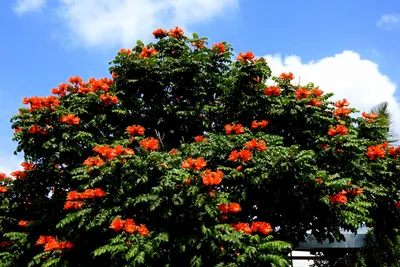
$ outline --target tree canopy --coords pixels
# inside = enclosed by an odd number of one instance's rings
[[[312,83],[305,85],[293,85],[293,73],[283,73],[278,77],[271,77],[271,71],[265,58],[256,58],[252,52],[241,52],[235,57],[231,45],[221,42],[208,46],[207,39],[194,33],[192,37],[185,36],[183,30],[177,27],[167,31],[159,28],[153,32],[156,42],[147,44],[138,41],[134,49],[121,49],[110,65],[111,78],[90,79],[86,81],[76,75],[52,90],[53,96],[23,98],[25,105],[12,119],[17,145],[16,153],[24,154],[23,170],[12,172],[12,179],[2,174],[0,190],[0,231],[1,237],[0,262],[6,266],[288,266],[287,256],[291,249],[303,240],[308,230],[318,239],[341,240],[340,228],[356,231],[362,223],[374,226],[378,204],[385,203],[389,211],[397,217],[399,150],[385,142],[388,130],[377,114],[363,112],[361,117],[349,116],[359,111],[350,107],[346,99],[331,101],[333,94],[327,93]]]

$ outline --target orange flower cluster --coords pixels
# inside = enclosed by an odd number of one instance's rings
[[[165,38],[167,35],[167,31],[163,29],[160,28],[155,30],[151,33],[153,34],[155,38],[160,39]]]
[[[176,38],[178,38],[184,35],[184,31],[180,28],[176,26],[175,28],[169,30],[169,36]]]
[[[108,106],[110,104],[116,104],[118,103],[118,99],[117,96],[112,96],[108,93],[104,94],[101,94],[100,97],[101,101],[103,102],[105,106]]]
[[[201,141],[208,142],[210,141],[204,138],[206,137],[202,136],[195,136],[194,139],[196,143],[203,142]]]
[[[185,160],[184,160],[182,164],[182,168],[192,169],[197,170],[199,170],[207,166],[207,164],[205,160],[203,158],[199,157],[196,159],[189,158]]]
[[[333,205],[338,203],[341,204],[346,204],[347,202],[347,198],[346,196],[347,192],[343,190],[343,191],[340,192],[331,196],[329,196],[330,203]]]
[[[264,93],[265,95],[270,96],[277,96],[281,94],[281,90],[280,87],[276,86],[270,86],[266,88],[265,87]]]
[[[322,178],[317,178],[314,180],[318,183],[322,184],[323,182]]]
[[[8,176],[4,173],[0,173],[0,180],[6,179],[7,177]]]
[[[240,204],[233,202],[229,204],[220,204],[219,203],[218,208],[223,214],[236,213],[240,212],[242,210]]]
[[[241,134],[245,132],[245,128],[240,124],[236,124],[232,125],[230,124],[226,124],[224,127],[226,134],[229,135],[233,133],[234,132],[236,134]]]
[[[80,121],[80,118],[77,116],[73,114],[67,114],[69,115],[64,115],[60,118],[60,122],[64,123],[65,124],[74,125],[78,125]]]
[[[362,189],[358,186],[357,185],[357,189],[351,189],[350,191],[350,188],[347,192],[354,196],[359,195],[363,193],[363,189]]]
[[[259,128],[263,128],[267,126],[269,122],[266,120],[262,120],[260,121],[254,120],[251,125],[251,128],[255,129]]]
[[[35,97],[29,97],[31,98],[24,97],[22,103],[25,104],[30,104],[30,107],[27,109],[31,111],[47,108],[53,112],[58,105],[59,107],[60,101],[57,97],[53,96],[45,97],[39,97],[33,96]]]
[[[217,43],[212,45],[212,49],[220,54],[222,54],[226,52],[226,48],[224,44],[222,43]]]
[[[146,58],[154,56],[158,54],[158,52],[153,48],[151,48],[143,47],[141,53],[139,54],[139,58]]]
[[[105,197],[106,195],[106,193],[100,188],[97,188],[93,189],[86,189],[84,192],[80,193],[79,192],[75,190],[68,193],[67,198],[68,201],[79,200],[83,200],[88,199]]]
[[[86,84],[83,80],[83,79],[77,76],[73,76],[75,77],[70,77],[69,80],[70,84],[64,83],[60,84],[57,88],[54,88],[50,91],[54,94],[56,94],[61,96],[65,96],[68,92],[76,92],[85,94],[88,93],[94,93],[94,92],[102,90],[102,91],[107,92],[109,88],[109,86],[113,85],[115,83],[113,81],[107,78],[101,78],[96,80],[95,78],[90,78]]]
[[[37,133],[45,135],[47,134],[47,131],[43,129],[37,125],[33,125],[28,131],[28,133],[33,134]]]
[[[203,177],[202,175],[203,184],[207,186],[215,185],[219,185],[221,182],[223,178],[224,174],[222,171],[218,170],[215,172],[210,171],[212,170],[206,170],[202,173]]]
[[[240,52],[237,58],[238,61],[247,62],[248,59],[249,61],[254,59],[255,57],[253,53],[249,51],[247,51],[247,52],[243,54],[244,53]]]
[[[245,143],[246,148],[251,149],[253,149],[263,151],[267,150],[269,148],[265,145],[267,144],[263,141],[257,141],[256,139],[252,139],[252,140]]]
[[[21,220],[18,222],[18,226],[20,226],[26,228],[30,222],[31,223],[35,221],[31,220],[29,221]]]
[[[264,235],[267,235],[273,231],[273,230],[270,224],[265,222],[252,222],[252,226],[250,228],[249,223],[244,223],[240,222],[236,224],[231,224],[232,227],[237,231],[242,231],[247,234],[256,233],[254,232],[259,232]]]
[[[351,113],[351,109],[350,108],[340,107],[341,108],[337,108],[334,112],[334,116],[341,117],[345,117],[349,114]]]
[[[4,186],[0,186],[0,193],[6,193],[8,190],[8,188]]]
[[[132,53],[131,49],[127,49],[123,48],[119,50],[118,53],[129,55]]]
[[[400,152],[400,146],[396,147],[398,148],[394,147],[390,147],[388,151],[389,155],[397,158]]]
[[[96,189],[86,189],[84,192],[80,193],[76,191],[72,191],[68,193],[67,197],[67,201],[65,202],[64,207],[65,210],[74,209],[81,209],[85,199],[89,199],[105,197],[107,195],[106,194],[103,190],[99,188],[94,188]]]
[[[61,241],[63,242],[57,241],[57,239],[55,237],[51,236],[40,236],[36,243],[36,245],[44,245],[44,250],[47,251],[57,250],[70,249],[74,247],[74,243],[67,241]]]
[[[229,156],[228,160],[231,161],[235,161],[240,160],[244,162],[246,162],[250,160],[252,155],[251,151],[244,149],[240,150],[241,151],[236,150],[232,151]]]
[[[141,141],[140,140],[140,145],[145,149],[150,151],[154,151],[158,149],[159,147],[159,141],[156,139],[152,137],[148,138],[147,138]]]
[[[97,155],[96,157],[90,157],[85,160],[83,164],[88,167],[97,166],[102,166],[106,163]]]
[[[24,171],[30,171],[35,169],[35,165],[32,163],[23,162],[22,164],[21,162],[21,165],[24,169]]]
[[[348,128],[340,124],[339,124],[335,127],[337,128],[331,127],[330,128],[328,132],[329,137],[330,136],[334,136],[338,134],[345,135],[349,134],[348,133]]]
[[[174,148],[175,149],[171,149],[168,153],[168,154],[173,155],[177,154],[179,151],[180,150],[178,150]]]
[[[137,232],[142,236],[146,236],[150,233],[149,232],[145,224],[140,224],[140,226],[136,225],[136,224],[133,219],[128,219],[124,220],[117,218],[119,219],[114,219],[111,224],[110,227],[112,229],[116,232],[118,232],[124,229],[126,233],[132,234],[136,232]]]
[[[143,126],[137,125],[131,125],[133,126],[128,126],[126,129],[127,132],[132,135],[144,135],[145,129]]]
[[[93,148],[93,151],[99,154],[103,157],[106,158],[111,161],[115,158],[121,155],[134,155],[134,151],[133,150],[129,148],[125,148],[120,145],[116,146],[113,148],[112,148],[107,145],[102,145],[104,146],[97,146]]]
[[[369,114],[365,112],[362,112],[362,116],[365,118],[367,123],[372,123],[374,120],[375,119],[379,117],[377,114],[373,113]]]
[[[289,80],[293,80],[294,78],[294,77],[293,73],[289,72],[290,73],[283,73],[278,77],[282,80],[289,79]]]
[[[313,106],[318,107],[322,105],[322,101],[318,99],[315,98],[311,100],[308,104]]]
[[[116,72],[112,72],[111,75],[112,78],[115,79],[119,76],[118,75]]]
[[[335,107],[340,108],[346,107],[350,105],[350,103],[346,100],[348,99],[341,99],[343,100],[338,100],[334,105]]]
[[[23,171],[17,170],[19,171],[15,171],[11,173],[11,176],[15,177],[17,179],[22,179],[26,177],[26,173]]]
[[[17,133],[21,132],[23,129],[22,127],[18,127],[14,129],[14,132]]]
[[[386,152],[386,148],[388,148],[388,144],[386,141],[385,143],[372,146],[368,147],[368,149],[366,153],[367,157],[371,160],[375,160],[378,158],[385,158]]]
[[[295,95],[298,100],[300,100],[304,98],[308,98],[312,93],[312,91],[307,89],[308,88],[300,88],[295,91]]]

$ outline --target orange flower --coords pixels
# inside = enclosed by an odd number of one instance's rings
[[[189,178],[185,178],[184,183],[187,185],[191,184],[192,180]]]
[[[282,80],[289,79],[289,80],[293,80],[294,78],[293,73],[289,72],[290,73],[283,73],[278,77]]]
[[[133,52],[129,49],[121,48],[123,49],[120,49],[118,53],[123,53],[128,55],[132,53]]]
[[[316,88],[312,90],[312,92],[314,95],[319,97],[320,96],[325,92],[319,89]]]
[[[259,141],[258,143],[256,139],[252,139],[252,140],[245,143],[246,148],[250,149],[261,150],[259,151],[264,151],[268,149],[266,146],[266,143],[263,141]]]
[[[79,193],[75,190],[70,192],[67,194],[67,200],[70,201],[76,200],[80,199],[80,193]]]
[[[115,79],[119,76],[118,75],[116,72],[112,72],[111,75],[112,78]]]
[[[204,140],[204,136],[195,136],[194,139],[196,143],[202,142]]]
[[[144,224],[140,224],[140,225],[137,229],[138,233],[142,236],[146,236],[150,233],[149,232],[147,228]]]
[[[251,228],[253,232],[259,232],[263,234],[263,235],[267,235],[273,231],[273,230],[270,224],[265,222],[252,222],[252,224]]]
[[[169,35],[175,38],[178,38],[184,35],[184,31],[180,28],[176,26],[175,28],[169,30]]]
[[[322,101],[318,99],[312,99],[309,103],[310,105],[318,107],[322,105]]]
[[[163,29],[159,28],[159,29],[154,30],[152,33],[156,39],[161,39],[167,36],[167,31]]]
[[[344,107],[340,108],[337,108],[334,113],[335,116],[340,117],[344,117],[351,113],[351,109],[347,108],[343,108]]]
[[[255,57],[253,53],[249,51],[247,51],[244,55],[241,51],[239,54],[237,58],[238,61],[246,62],[248,59],[249,61],[254,59],[254,57]]]
[[[192,42],[191,45],[199,49],[200,49],[204,48],[205,44],[204,45],[204,41],[200,40],[196,42]]]
[[[125,224],[125,221],[121,219],[117,218],[119,219],[114,219],[111,224],[110,227],[112,229],[116,232],[117,232],[121,231]]]
[[[350,103],[346,100],[348,99],[341,99],[343,100],[339,100],[333,105],[338,108],[342,108],[350,105]]]
[[[84,161],[84,165],[89,167],[94,166],[102,166],[106,163],[97,155],[96,157],[90,157]]]
[[[233,202],[229,204],[229,212],[233,213],[237,213],[241,211],[241,208],[240,204]]]
[[[66,201],[64,205],[64,210],[68,210],[74,208],[74,202],[72,201]]]
[[[229,212],[229,204],[220,204],[219,203],[218,208],[223,214],[228,214]]]
[[[241,134],[245,132],[245,131],[244,127],[240,124],[236,124],[232,125],[231,124],[227,124],[224,126],[226,134],[230,135],[231,134],[234,132],[237,134]]]
[[[331,196],[329,196],[330,203],[333,205],[338,203],[341,204],[346,204],[347,202],[347,197],[344,195],[348,192],[345,191],[341,191],[343,192],[340,192]]]
[[[378,158],[384,158],[386,153],[386,148],[384,144],[379,144],[375,146],[372,146],[368,147],[368,149],[366,153],[367,157],[371,160],[375,160]]]
[[[316,182],[322,184],[323,182],[322,178],[318,178],[317,177]]]
[[[134,221],[132,220],[134,219],[126,219],[125,223],[125,227],[124,230],[128,233],[133,234],[137,229],[137,227]]]
[[[7,177],[8,176],[4,173],[0,173],[0,180],[6,179]]]
[[[27,227],[29,222],[24,220],[20,220],[18,223],[18,226],[25,227],[26,228]]]
[[[212,49],[220,54],[222,54],[226,52],[226,49],[224,44],[222,43],[217,43],[212,45]]]
[[[400,208],[400,201],[395,204],[397,208]]]
[[[242,231],[247,234],[251,234],[252,233],[252,229],[250,228],[249,223],[244,223],[240,222],[236,224],[231,224],[232,227],[237,231]]]
[[[67,114],[69,115],[65,115],[60,118],[60,122],[71,125],[78,125],[80,121],[80,118],[76,116],[73,114]]]
[[[21,165],[24,169],[24,171],[29,171],[34,170],[35,166],[33,163],[30,163],[25,162],[21,163]]]
[[[243,149],[238,152],[237,150],[232,151],[229,156],[228,160],[233,161],[240,160],[244,162],[245,162],[250,160],[252,155],[250,150]]]
[[[374,119],[378,118],[379,117],[378,115],[374,113],[368,114],[366,112],[362,112],[362,115],[365,119],[366,117],[366,122],[368,123],[372,123]]]
[[[300,100],[304,98],[308,98],[312,93],[313,92],[305,88],[300,88],[295,91],[295,95],[298,100]]]
[[[36,125],[33,125],[28,131],[28,133],[32,134],[39,133],[44,135],[47,134],[47,131],[43,130],[43,129]]]
[[[83,82],[83,79],[81,77],[75,76],[70,77],[68,80],[71,84],[79,84]]]
[[[203,158],[199,157],[196,159],[189,158],[185,160],[184,160],[182,164],[182,168],[190,168],[195,170],[199,170],[207,166],[207,164],[205,160]]]
[[[331,126],[328,132],[329,137],[330,136],[334,136],[338,134],[345,135],[349,134],[348,133],[348,128],[347,128],[344,126],[340,124],[338,124],[336,128],[332,127]]]
[[[22,127],[18,127],[14,129],[14,132],[17,133],[22,131],[24,129]]]
[[[171,149],[169,152],[170,155],[174,155],[178,153],[180,151],[176,149]]]
[[[210,185],[208,186],[215,185],[219,185],[221,182],[223,178],[224,174],[222,171],[218,170],[215,172],[211,172],[211,170],[207,170],[202,173],[203,177],[202,176],[203,184],[206,185]]]
[[[265,95],[270,96],[277,96],[281,94],[281,90],[280,87],[276,86],[270,86],[266,88],[265,87],[264,93]]]
[[[150,151],[154,151],[158,149],[159,147],[159,141],[156,139],[152,137],[145,139],[141,141],[140,140],[140,145],[145,149]]]
[[[15,171],[11,173],[11,177],[12,176],[18,179],[22,179],[26,177],[26,173],[23,171],[18,171],[20,170],[16,171]]]
[[[8,188],[4,186],[0,186],[0,193],[6,193],[8,190]]]
[[[139,58],[146,58],[151,57],[157,55],[158,52],[153,48],[148,49],[150,48],[143,47],[141,53],[139,54]]]
[[[128,126],[126,129],[127,132],[132,135],[144,135],[145,129],[143,126],[137,125],[131,125],[133,126]]]
[[[363,189],[362,189],[358,186],[357,185],[357,189],[353,189],[349,192],[354,196],[355,196],[363,193]]]
[[[100,97],[101,101],[103,102],[105,106],[108,106],[110,104],[116,104],[118,103],[118,99],[117,96],[112,96],[108,93],[104,94],[101,94]]]
[[[259,121],[255,120],[254,120],[251,125],[251,128],[255,129],[259,128],[263,128],[268,125],[269,122],[266,120]]]

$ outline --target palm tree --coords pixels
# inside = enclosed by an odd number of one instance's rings
[[[392,117],[393,117],[391,113],[389,112],[388,107],[389,103],[387,102],[381,102],[373,107],[370,111],[370,113],[374,113],[380,116],[378,122],[383,126],[388,128],[386,139],[388,143],[395,143],[399,141],[397,138],[397,134],[393,131],[393,125],[394,123]]]

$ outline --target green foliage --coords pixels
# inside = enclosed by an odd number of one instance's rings
[[[356,230],[362,222],[374,226],[376,219],[372,211],[391,194],[388,209],[394,214],[398,212],[394,204],[399,166],[396,152],[374,160],[367,154],[368,148],[382,142],[388,129],[372,120],[337,114],[343,109],[332,107],[331,94],[324,94],[312,83],[305,86],[292,85],[290,76],[272,77],[268,64],[262,59],[254,60],[251,53],[240,54],[237,60],[232,59],[233,50],[229,44],[219,43],[207,48],[207,38],[183,36],[175,28],[170,35],[146,46],[139,41],[132,50],[121,50],[111,64],[113,80],[105,79],[83,81],[78,77],[71,77],[68,83],[52,90],[58,97],[24,99],[30,108],[23,108],[12,119],[17,145],[16,152],[23,152],[26,161],[35,167],[25,165],[22,173],[13,173],[18,179],[0,181],[8,191],[0,194],[1,211],[0,224],[3,244],[0,250],[0,262],[14,266],[288,266],[287,254],[310,230],[317,239],[342,239],[339,228]],[[276,87],[265,87],[270,78]],[[336,134],[343,125],[348,131]],[[223,207],[229,204],[226,212]]]

